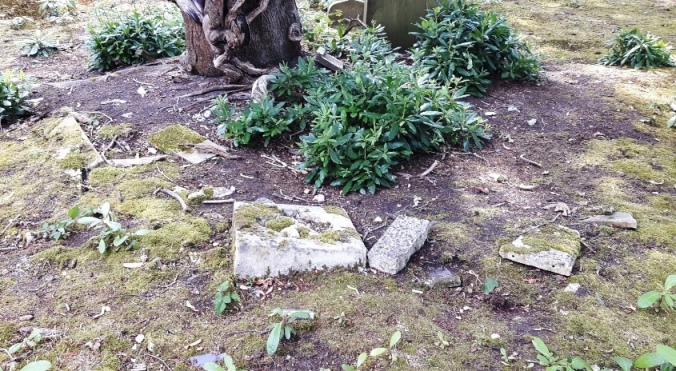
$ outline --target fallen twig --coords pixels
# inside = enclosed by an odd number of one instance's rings
[[[363,235],[362,240],[365,241],[370,233],[371,233],[378,230],[383,228],[383,227],[387,226],[386,220],[383,224],[377,227],[373,228],[369,230]]]
[[[103,149],[102,153],[106,153],[108,151],[114,146],[118,137],[118,135],[115,135],[112,139],[110,143]]]
[[[156,165],[156,168],[161,175],[165,177],[168,181],[173,182],[173,179],[167,176],[159,167],[159,165]]]
[[[143,85],[149,86],[151,87],[155,87],[155,85],[153,85],[153,84],[140,81],[135,78],[132,79],[132,80],[137,83]]]
[[[233,199],[224,199],[222,200],[206,200],[201,203],[206,204],[216,204],[233,203],[237,201]]]
[[[12,246],[14,247],[0,248],[0,251],[4,251],[15,250],[19,248],[16,246]]]
[[[421,178],[423,178],[429,174],[439,165],[439,161],[435,160],[431,166],[426,170],[418,175]]]
[[[196,92],[191,93],[183,95],[178,97],[179,99],[184,98],[192,97],[207,94],[212,92],[221,91],[229,91],[232,89],[240,89],[245,88],[250,90],[251,86],[243,85],[224,85],[226,86],[221,86],[217,87],[209,88]]]
[[[527,159],[524,154],[521,154],[518,158],[524,161],[537,167],[543,168],[541,167],[543,166],[539,163],[532,160]]]
[[[98,111],[79,111],[79,112],[87,114],[97,114],[101,115],[105,117],[109,120],[109,123],[114,121],[110,116],[102,112]]]
[[[8,230],[10,226],[14,223],[15,219],[11,219],[7,226],[0,232],[0,236],[1,236]]]
[[[172,368],[168,366],[166,362],[162,359],[156,356],[149,353],[144,353],[147,355],[159,361],[166,367],[168,371],[172,371]]]
[[[287,168],[288,164],[276,157],[275,155],[269,156],[262,154],[261,157],[262,157],[269,160],[265,162],[276,167],[283,168]]]
[[[153,192],[153,196],[160,192],[170,196],[177,200],[181,206],[182,210],[188,212],[190,209],[183,199],[176,193],[170,190],[162,188],[159,188]]]
[[[484,157],[477,154],[473,152],[452,152],[453,154],[466,155],[470,155],[478,158],[486,162],[487,166],[490,166],[490,164],[488,160]]]

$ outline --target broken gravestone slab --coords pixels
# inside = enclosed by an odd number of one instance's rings
[[[544,270],[567,276],[570,276],[576,260],[580,253],[580,235],[578,231],[559,225],[546,225],[529,234],[520,236],[514,241],[500,247],[499,252],[501,257],[523,264],[535,267]]]
[[[371,249],[368,254],[368,259],[370,267],[389,274],[395,274],[404,268],[412,255],[422,247],[427,238],[429,230],[432,225],[430,221],[404,216],[399,216],[395,220]]]
[[[364,265],[366,261],[366,248],[346,212],[341,208],[334,206],[323,207],[277,204],[265,199],[260,199],[255,202],[235,202],[233,209],[233,237],[235,249],[234,274],[243,277],[279,276],[294,271],[306,271],[316,269],[328,269],[336,267],[351,267],[357,265]]]
[[[622,212],[614,212],[609,215],[597,215],[583,220],[588,223],[593,223],[598,224],[609,225],[617,228],[632,229],[637,229],[637,222],[630,213]]]
[[[348,18],[353,19],[364,19],[364,13],[365,5],[364,1],[354,0],[346,0],[342,1],[337,1],[332,3],[328,8],[327,14],[332,21],[337,21]]]

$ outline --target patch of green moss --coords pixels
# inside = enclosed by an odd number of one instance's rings
[[[327,205],[323,207],[326,212],[332,214],[340,215],[349,218],[349,216],[345,210],[339,206],[335,205]]]
[[[0,322],[0,344],[7,345],[14,337],[16,333],[16,331],[15,327],[13,323],[6,322],[2,322],[1,324]],[[7,348],[10,346],[6,346]]]
[[[216,224],[215,229],[218,233],[223,233],[227,231],[229,229],[230,225],[228,221],[223,221]]]
[[[58,166],[64,169],[79,169],[84,168],[87,164],[87,156],[81,153],[77,152],[70,152],[66,157],[62,159],[57,161]]]
[[[451,243],[454,245],[461,245],[471,241],[467,228],[464,223],[451,223],[439,222],[430,229],[430,239],[438,240]]]
[[[256,202],[240,207],[233,212],[233,225],[239,229],[254,226],[258,224],[264,224],[268,220],[278,217],[282,215],[281,211],[277,207]]]
[[[211,234],[211,229],[208,223],[205,219],[197,218],[191,218],[184,221],[168,223],[144,237],[141,242],[141,246],[150,249],[153,255],[172,260],[179,257],[179,249],[185,246],[190,246],[208,242]]]
[[[121,180],[125,178],[126,174],[125,170],[121,168],[109,167],[98,167],[94,169],[89,173],[88,180],[91,186],[96,187],[112,186],[116,184]]]
[[[300,227],[298,227],[299,236],[304,239],[307,238],[309,238],[310,234],[310,229],[306,227],[302,226]]]
[[[315,238],[319,240],[324,243],[330,244],[334,244],[337,242],[347,242],[351,239],[360,237],[359,233],[353,228],[345,228],[347,229],[335,230],[327,230],[323,232],[316,236],[310,236],[311,238]]]
[[[158,221],[172,218],[183,213],[180,205],[175,199],[163,199],[151,197],[145,197],[147,198],[132,199],[123,201],[119,207],[120,211],[126,214],[150,221]]]
[[[171,186],[168,182],[157,178],[147,178],[143,179],[134,179],[125,181],[119,184],[117,188],[120,192],[121,196],[124,200],[137,199],[152,196],[153,192],[159,188],[167,188]]]
[[[274,219],[269,220],[265,222],[265,227],[274,231],[279,232],[286,228],[291,226],[291,225],[295,224],[295,221],[291,218],[283,216],[282,217],[278,217]]]
[[[186,146],[197,144],[207,140],[202,135],[182,125],[172,125],[149,136],[148,141],[154,146],[165,153],[182,150]]]
[[[132,132],[132,125],[126,124],[121,124],[119,125],[107,125],[101,128],[98,132],[99,136],[105,139],[111,139],[118,136],[123,136],[127,135]]]

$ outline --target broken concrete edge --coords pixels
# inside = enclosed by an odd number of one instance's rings
[[[428,233],[433,223],[429,221],[406,216],[399,216],[395,220],[371,249],[368,254],[368,261],[370,267],[382,272],[390,274],[396,274],[404,268],[412,255],[422,247],[427,239]]]

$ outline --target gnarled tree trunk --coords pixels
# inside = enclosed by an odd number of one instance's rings
[[[256,76],[263,74],[276,67],[282,62],[289,62],[301,55],[300,41],[302,33],[298,11],[294,0],[174,0],[182,10],[185,23],[187,52],[182,61],[189,71],[195,74],[206,76],[226,76],[232,81],[237,81],[245,75]]]

